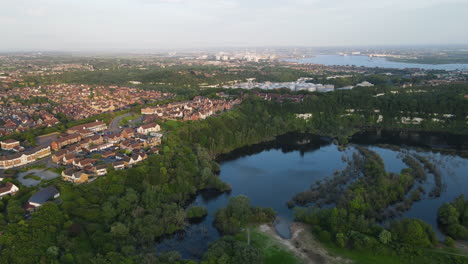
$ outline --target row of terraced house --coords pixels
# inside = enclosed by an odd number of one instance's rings
[[[147,153],[158,153],[157,147],[161,141],[160,126],[154,123],[143,125],[135,129],[127,128],[112,134],[100,133],[107,129],[107,125],[101,121],[97,121],[92,123],[76,126],[67,130],[68,135],[63,136],[51,143],[51,147],[57,151],[52,154],[52,161],[56,163],[67,167],[62,173],[63,180],[75,183],[84,183],[96,178],[107,174],[109,167],[117,170],[131,167],[147,158]],[[130,153],[129,155],[123,154],[123,152]]]
[[[153,115],[161,119],[181,119],[185,121],[192,120],[197,120],[204,119],[218,112],[225,111],[231,109],[235,105],[241,103],[241,99],[237,99],[230,101],[223,99],[211,99],[200,96],[196,96],[193,100],[180,102],[171,103],[164,105],[153,107],[149,107],[141,109],[141,114],[146,115]]]
[[[48,156],[51,154],[51,150],[49,146],[40,146],[30,150],[13,154],[2,156],[0,156],[0,169],[8,169],[23,166],[31,163],[37,160]]]

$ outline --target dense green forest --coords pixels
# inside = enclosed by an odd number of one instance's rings
[[[297,70],[285,67],[279,67],[257,64],[255,65],[243,66],[233,69],[230,67],[208,66],[199,66],[177,65],[166,67],[150,67],[144,71],[137,68],[125,68],[109,70],[83,71],[66,72],[62,74],[37,77],[29,77],[25,79],[26,83],[42,84],[57,83],[81,83],[95,85],[129,85],[129,81],[138,81],[142,83],[141,87],[156,87],[164,91],[183,93],[190,89],[195,89],[202,85],[213,85],[232,82],[230,81],[244,81],[248,78],[255,78],[259,82],[269,81],[280,82],[295,81],[301,77],[307,77],[311,74],[301,70]]]
[[[56,180],[50,182],[59,188],[61,195],[57,203],[51,202],[44,205],[28,219],[24,218],[22,206],[37,188],[28,188],[13,180],[22,189],[17,195],[1,200],[0,229],[0,263],[155,263],[174,263],[180,259],[177,254],[169,253],[158,256],[154,249],[154,244],[157,240],[184,228],[193,215],[202,215],[184,208],[197,192],[204,189],[215,189],[221,192],[229,190],[229,186],[219,180],[216,174],[220,168],[214,160],[219,154],[226,153],[242,146],[258,143],[288,132],[299,131],[339,137],[341,142],[346,142],[348,136],[363,128],[376,128],[432,130],[464,134],[468,131],[465,118],[468,114],[468,102],[462,96],[468,92],[464,85],[450,85],[442,88],[426,88],[424,93],[405,93],[391,94],[389,88],[381,88],[388,96],[373,97],[378,90],[367,88],[323,94],[308,94],[302,103],[267,101],[245,94],[244,102],[233,110],[196,122],[171,122],[162,126],[166,129],[159,155],[152,155],[139,166],[123,171],[114,171],[90,184],[78,186]],[[314,223],[315,219],[328,218],[331,213],[339,215],[338,221],[346,221],[343,225],[330,225],[333,221],[320,221],[321,233],[332,240],[342,237],[343,243],[365,248],[388,240],[384,229],[372,223],[367,216],[371,216],[388,202],[383,201],[374,207],[362,207],[359,203],[349,202],[350,210],[343,208],[325,210],[311,214],[306,213],[298,214],[299,220]],[[433,233],[427,225],[417,220],[408,220],[394,224],[387,231],[391,233],[391,241],[401,244],[428,247],[434,244]],[[404,125],[397,121],[399,116],[415,115],[427,117],[434,113],[456,115],[443,123],[430,121],[415,125]],[[231,247],[232,258],[237,258],[236,248],[243,248],[256,258],[258,253],[241,244],[227,240],[219,242],[224,244],[213,249],[213,256],[219,253],[219,247]],[[392,183],[392,178],[380,171],[381,162],[374,158],[369,160],[368,174],[377,173]],[[312,113],[313,117],[309,120],[296,118],[296,113]],[[352,222],[359,233],[348,234]],[[385,192],[391,194],[399,191],[383,186]],[[376,123],[378,113],[384,116],[383,123]],[[360,201],[357,190],[350,201]],[[415,172],[404,172],[404,177],[409,178]],[[404,232],[414,229],[414,238]],[[348,115],[346,109],[360,110]],[[226,220],[234,215],[225,212]],[[365,186],[375,183],[367,181],[361,184]],[[234,94],[239,91],[226,91]]]

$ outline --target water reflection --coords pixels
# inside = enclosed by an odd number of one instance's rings
[[[189,225],[186,230],[170,238],[165,239],[156,245],[158,251],[178,250],[184,258],[200,259],[210,243],[221,236],[213,225],[216,210],[225,206],[230,196],[244,195],[248,196],[254,206],[269,207],[273,208],[278,214],[275,224],[278,234],[284,237],[290,237],[289,224],[294,220],[293,211],[287,207],[287,202],[296,194],[307,189],[314,183],[332,175],[334,171],[343,169],[346,165],[345,160],[357,150],[351,146],[342,151],[328,139],[312,135],[294,133],[281,136],[275,140],[236,150],[218,158],[221,165],[220,178],[232,186],[232,192],[222,194],[212,191],[201,192],[194,200],[193,205],[204,205],[208,210],[208,215],[200,222]],[[443,176],[445,190],[439,198],[429,198],[427,194],[434,184],[434,179],[429,175],[428,181],[423,184],[427,191],[422,200],[414,203],[410,210],[404,213],[401,217],[414,217],[421,218],[437,228],[436,217],[437,209],[442,203],[450,201],[460,194],[468,195],[468,191],[465,185],[468,168],[468,160],[462,157],[439,153],[434,153],[427,151],[436,148],[449,147],[461,150],[468,149],[467,138],[425,133],[409,133],[385,132],[380,133],[366,132],[356,135],[352,139],[353,144],[365,145],[380,155],[385,163],[386,171],[398,173],[407,166],[402,162],[402,152],[418,153],[438,164]],[[401,146],[412,146],[405,149],[389,149],[377,144],[391,144]]]

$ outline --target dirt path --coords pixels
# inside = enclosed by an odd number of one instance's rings
[[[292,237],[289,239],[285,239],[279,236],[271,225],[261,225],[259,228],[260,231],[265,233],[275,238],[279,243],[283,245],[306,263],[311,264],[332,264],[353,263],[349,260],[347,260],[340,257],[331,256],[326,250],[326,249],[321,246],[319,242],[315,240],[312,234],[307,230],[307,226],[303,224],[299,223],[292,223],[291,228]]]
[[[456,240],[455,243],[455,248],[459,249],[463,252],[468,254],[468,241],[466,241]]]

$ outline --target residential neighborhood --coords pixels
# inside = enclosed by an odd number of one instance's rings
[[[46,86],[12,88],[0,93],[0,136],[7,135],[16,132],[25,131],[32,128],[45,127],[51,127],[59,123],[61,118],[65,117],[71,120],[79,120],[93,116],[102,113],[114,111],[127,108],[133,105],[143,104],[163,99],[171,98],[173,94],[151,90],[147,90],[128,87],[110,86],[95,86],[80,84],[58,84]]]
[[[130,168],[146,160],[150,154],[158,154],[163,134],[160,122],[165,119],[178,120],[182,121],[204,119],[216,113],[227,110],[240,103],[242,99],[236,99],[229,101],[222,99],[212,99],[199,96],[190,101],[174,102],[160,106],[144,108],[141,111],[144,116],[140,121],[127,126],[110,129],[106,123],[101,120],[74,126],[67,129],[62,133],[54,136],[48,145],[31,146],[27,145],[23,146],[19,140],[9,139],[0,142],[0,170],[16,169],[23,168],[27,171],[25,166],[41,161],[46,166],[45,170],[52,169],[61,173],[56,175],[63,181],[75,184],[85,184],[93,181],[108,174],[110,170],[121,170]],[[60,197],[60,192],[53,184],[45,188],[41,188],[32,195],[24,206],[26,210],[33,211],[47,201]],[[8,181],[0,185],[0,198],[9,195],[14,195],[21,189],[12,182]],[[54,179],[54,172],[50,171],[44,179]],[[24,172],[22,178],[33,177]],[[164,94],[152,94],[158,98]],[[73,110],[68,113],[73,115]]]
[[[154,123],[142,125],[137,128],[124,128],[117,132],[107,132],[107,125],[101,121],[98,121],[73,127],[67,130],[67,134],[59,138],[51,143],[51,148],[56,151],[52,155],[51,160],[58,165],[66,168],[61,175],[63,180],[75,183],[85,183],[107,174],[108,169],[123,169],[128,168],[146,159],[148,154],[158,152],[157,147],[161,141],[162,134],[158,133],[161,129],[159,125]]]
[[[141,109],[141,114],[146,115],[152,116],[156,119],[183,119],[184,121],[193,120],[197,120],[204,119],[218,112],[219,112],[231,109],[234,106],[241,103],[241,99],[238,98],[234,100],[230,101],[223,99],[210,99],[202,96],[198,96],[193,99],[194,100],[172,103],[168,104],[154,107],[149,107]]]

